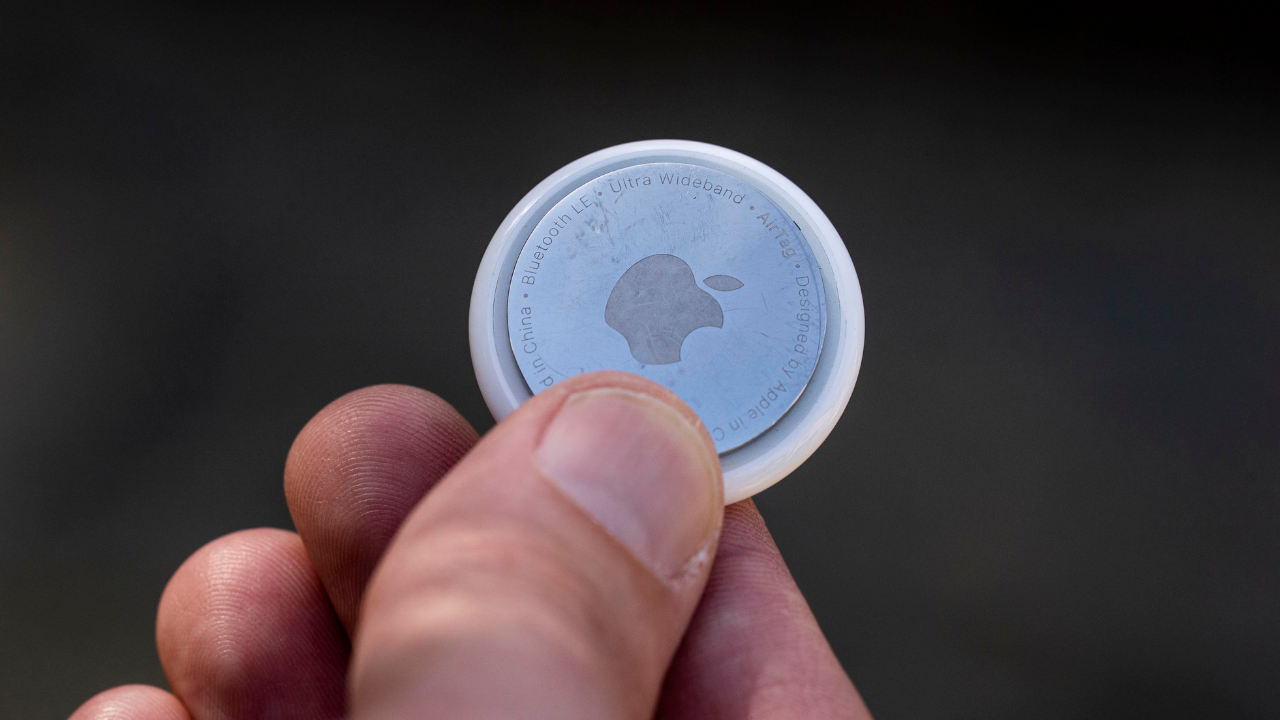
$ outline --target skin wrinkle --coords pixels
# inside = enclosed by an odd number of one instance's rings
[[[480,618],[483,625],[471,631],[462,623],[433,623],[436,631],[416,634],[422,642],[396,644],[393,638],[383,645],[389,650],[364,672],[356,684],[365,695],[395,698],[397,686],[414,682],[438,672],[446,674],[457,672],[458,665],[475,667],[477,660],[482,665],[481,672],[490,673],[494,665],[509,668],[527,684],[530,679],[541,687],[526,687],[526,691],[545,693],[551,688],[588,702],[599,710],[588,717],[613,717],[616,713],[603,711],[614,705],[606,698],[625,697],[625,686],[618,686],[618,679],[601,671],[610,666],[610,658],[593,654],[596,650],[571,631],[548,634],[526,631],[539,625],[512,612],[510,620],[496,619],[493,612],[484,612]],[[516,696],[506,702],[519,704],[507,708],[501,717],[517,717],[528,710]],[[394,715],[373,711],[375,717],[409,717],[423,705],[415,704]],[[553,677],[535,671],[533,679],[528,677],[528,668],[553,670]],[[464,601],[469,611],[474,612],[474,598],[467,597]],[[427,702],[438,701],[440,696],[435,695]]]
[[[441,644],[449,644],[452,640],[483,642],[485,637],[524,637],[529,644],[555,656],[572,659],[568,666],[588,675],[598,676],[600,668],[608,667],[606,649],[590,641],[591,635],[582,633],[576,619],[569,614],[550,612],[545,604],[505,602],[501,599],[478,599],[474,593],[441,588],[426,602],[404,602],[387,610],[387,622],[379,624],[378,628],[395,630],[372,637],[390,653],[427,651]]]
[[[596,678],[591,684],[599,688],[613,687],[615,696],[628,697],[631,678],[607,672],[616,666],[618,650],[626,652],[625,644],[607,640],[612,634],[598,631],[609,622],[591,610],[598,606],[576,580],[557,583],[556,598],[550,598],[527,582],[517,581],[521,589],[510,589],[511,578],[499,576],[501,568],[478,580],[474,576],[474,569],[484,561],[464,561],[468,568],[458,570],[471,576],[467,581],[453,582],[447,577],[422,581],[416,592],[405,591],[401,602],[381,609],[378,623],[362,628],[362,642],[380,645],[380,664],[356,672],[364,678],[391,658],[413,655],[426,649],[451,645],[449,638],[464,638],[470,643],[486,644],[485,638],[501,633],[501,646],[512,644],[539,648],[544,663],[555,657],[557,671]],[[512,559],[500,565],[510,566],[520,561]],[[514,597],[522,598],[517,604],[509,600]],[[585,626],[597,631],[582,632]],[[475,554],[463,555],[469,560]]]
[[[549,558],[560,557],[563,551],[538,544],[563,542],[551,539],[534,540],[517,531],[509,532],[510,539],[504,538],[502,529],[478,530],[463,523],[453,527],[435,527],[432,533],[418,540],[406,540],[413,545],[402,555],[405,559],[423,557],[447,558],[449,563],[429,568],[436,572],[423,572],[423,568],[393,568],[387,571],[404,580],[384,591],[417,603],[458,587],[472,588],[477,597],[483,598],[491,594],[506,598],[521,598],[521,603],[537,605],[546,611],[570,617],[565,627],[587,628],[586,636],[604,639],[607,646],[600,655],[612,655],[621,650],[633,655],[637,649],[630,647],[629,638],[617,628],[616,618],[602,611],[610,606],[607,598],[618,593],[616,588],[602,586],[596,576],[579,567],[568,567]],[[642,617],[645,604],[636,600],[636,607],[627,609],[629,614]],[[637,598],[643,594],[637,589],[622,592],[626,597]],[[375,604],[379,600],[372,596],[368,601]]]
[[[622,594],[628,598],[637,598],[657,592],[667,594],[650,574],[623,573],[620,578],[610,574],[591,572],[597,568],[563,564],[556,559],[573,550],[565,548],[583,537],[578,531],[563,532],[560,528],[544,529],[530,533],[528,528],[496,527],[475,528],[464,517],[452,522],[436,522],[415,537],[406,533],[404,543],[412,548],[401,557],[432,557],[450,559],[447,569],[465,576],[487,568],[497,562],[495,577],[502,579],[529,579],[535,590],[540,586],[560,594],[577,590],[574,605],[598,609],[608,604],[603,601],[617,590],[616,582],[627,584]],[[598,535],[598,546],[612,546],[617,542],[598,525],[591,523],[589,532]],[[583,619],[595,618],[593,623],[602,629],[612,627],[613,619],[594,612]],[[628,565],[640,570],[639,563],[628,554]],[[403,577],[411,577],[412,568],[406,568]],[[590,522],[585,518],[579,518],[577,522]]]

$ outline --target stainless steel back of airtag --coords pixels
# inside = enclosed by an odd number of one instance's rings
[[[718,170],[690,163],[659,162],[630,165],[596,177],[566,193],[534,226],[516,260],[507,297],[507,324],[512,353],[531,392],[536,394],[573,375],[600,370],[622,370],[642,375],[674,391],[700,415],[721,454],[746,444],[777,423],[809,385],[824,345],[826,300],[822,276],[809,244],[796,222],[771,199],[745,181]]]

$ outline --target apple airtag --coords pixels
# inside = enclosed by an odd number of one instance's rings
[[[847,250],[829,220],[799,188],[764,164],[721,147],[685,141],[646,141],[613,147],[587,156],[553,174],[521,200],[498,229],[482,261],[471,303],[471,348],[477,376],[490,409],[499,420],[525,400],[574,375],[600,370],[623,370],[649,378],[678,394],[703,420],[721,455],[728,503],[743,499],[773,484],[803,462],[827,436],[847,404],[858,372],[863,347],[863,312],[860,288]]]

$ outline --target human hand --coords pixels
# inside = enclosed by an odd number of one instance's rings
[[[109,689],[85,703],[71,719],[192,720],[271,718],[648,718],[870,718],[824,638],[751,501],[724,508],[718,457],[697,416],[671,393],[637,376],[599,372],[571,379],[531,399],[481,440],[454,408],[428,392],[403,386],[376,386],[345,395],[319,412],[298,435],[285,466],[285,493],[298,533],[265,528],[234,533],[209,543],[182,564],[164,591],[157,614],[157,647],[173,694],[146,685]]]

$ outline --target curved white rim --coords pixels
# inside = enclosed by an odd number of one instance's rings
[[[722,455],[726,504],[748,498],[781,480],[808,458],[829,435],[848,403],[860,369],[864,342],[864,311],[859,282],[847,249],[831,222],[807,194],[777,171],[746,155],[715,145],[683,140],[652,140],[624,144],[600,150],[564,166],[536,186],[519,201],[495,232],[479,267],[470,305],[469,335],[473,364],[482,393],[494,417],[500,421],[532,395],[515,364],[506,335],[505,310],[514,259],[535,225],[563,193],[610,170],[641,162],[691,162],[716,168],[739,177],[766,193],[795,220],[808,240],[822,270],[827,296],[827,335],[815,375],[795,405],[774,426],[747,445]]]

